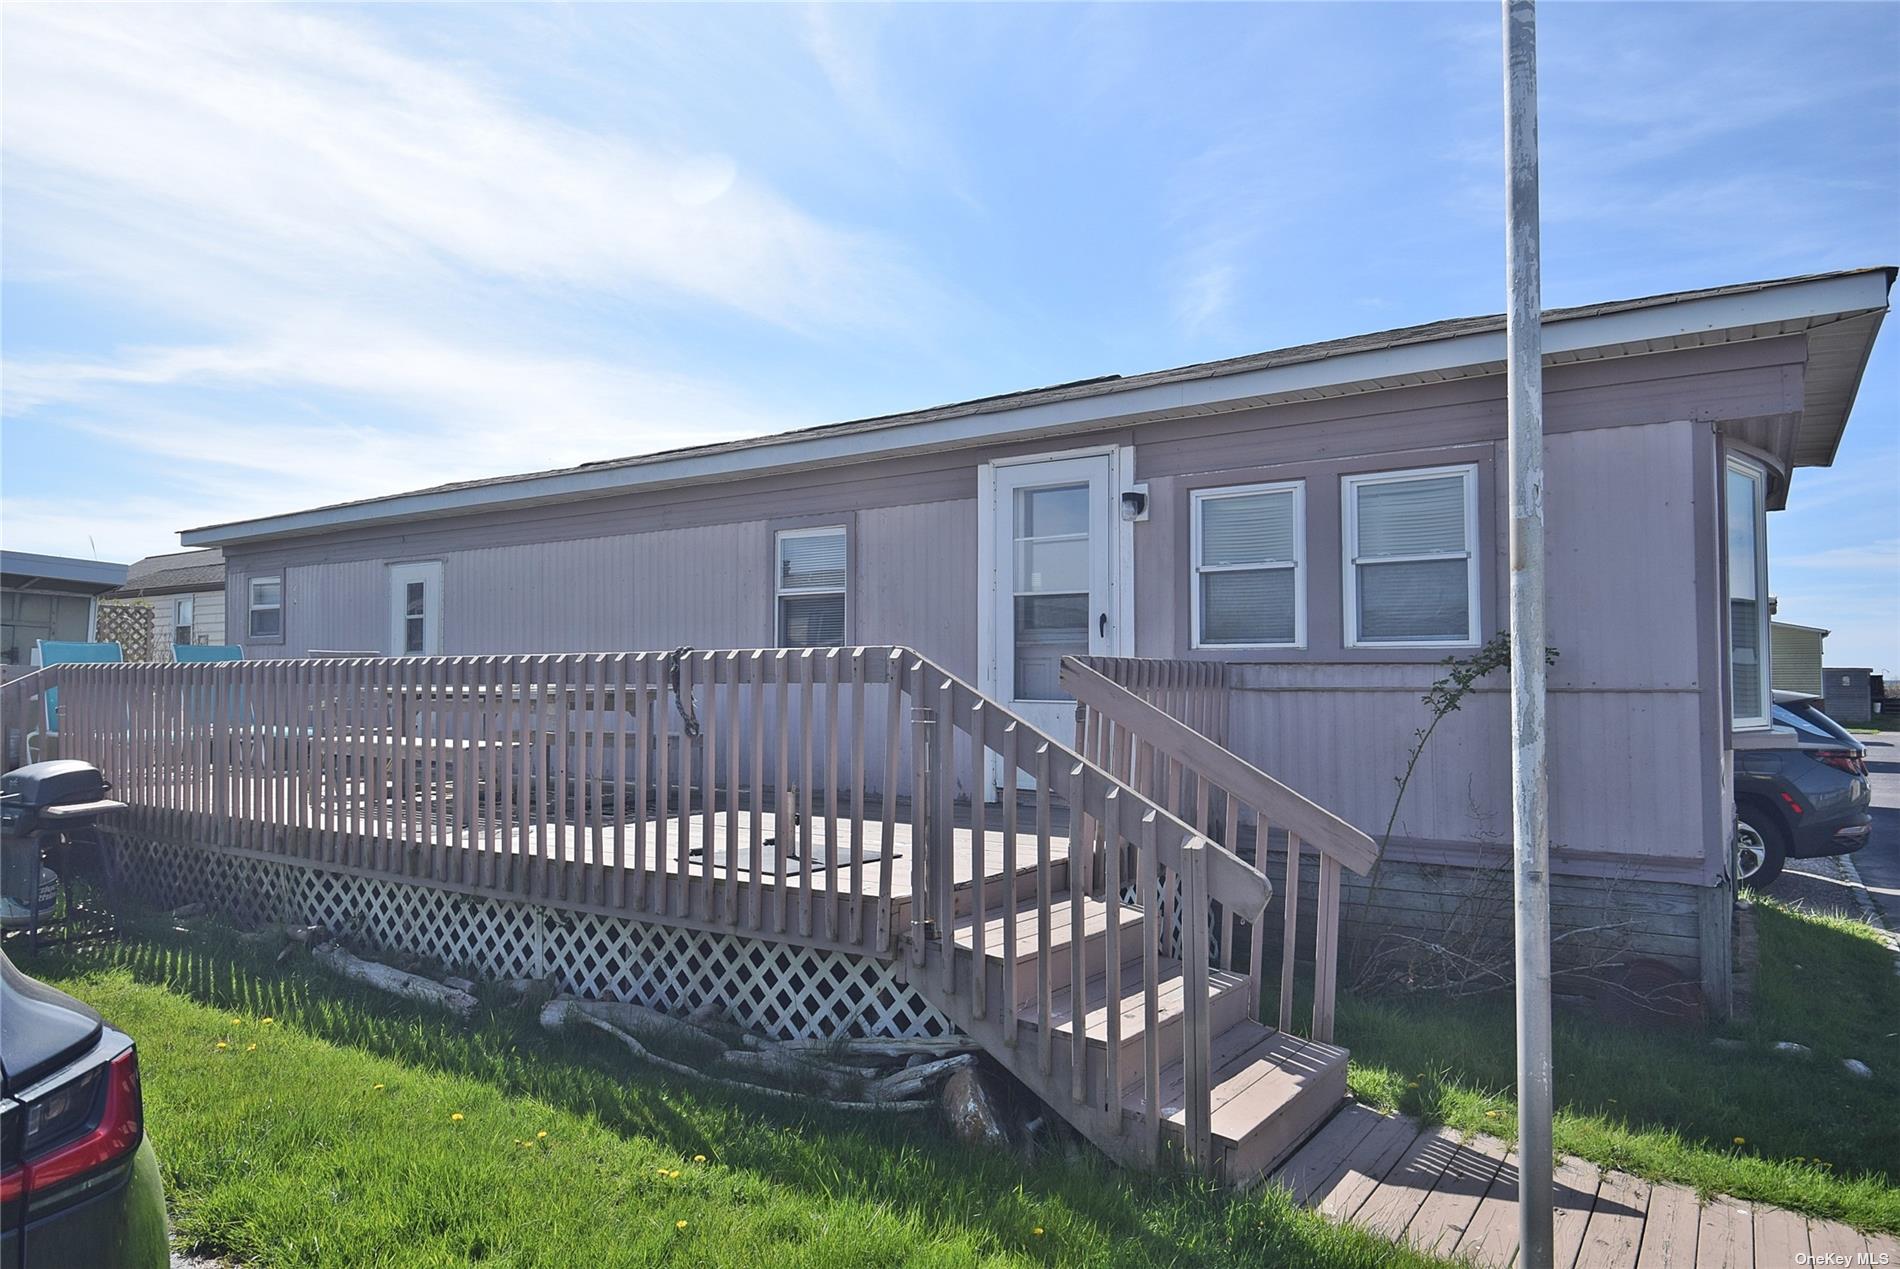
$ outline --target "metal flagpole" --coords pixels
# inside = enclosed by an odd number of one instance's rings
[[[1506,90],[1508,357],[1507,367],[1510,528],[1510,609],[1517,1062],[1520,1264],[1527,1269],[1550,1269],[1553,1259],[1553,1099],[1546,753],[1546,639],[1539,187],[1536,97],[1535,9],[1533,0],[1503,0]]]

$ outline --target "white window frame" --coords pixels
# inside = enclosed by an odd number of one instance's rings
[[[1478,525],[1478,466],[1474,463],[1357,474],[1342,475],[1342,576],[1344,646],[1351,648],[1451,648],[1474,647],[1480,645],[1481,577]],[[1440,561],[1463,558],[1467,565],[1467,627],[1463,640],[1362,640],[1358,634],[1357,569],[1363,563],[1373,564]],[[1358,558],[1358,490],[1369,485],[1397,483],[1451,475],[1460,476],[1464,482],[1465,520],[1465,550],[1404,556],[1383,556],[1368,560]]]
[[[247,577],[247,617],[245,629],[247,640],[266,642],[282,642],[285,637],[283,578],[281,574]],[[259,612],[274,610],[278,613],[278,631],[275,635],[255,633],[254,615]],[[257,600],[257,587],[273,583],[279,588],[279,600],[277,604],[260,604]]]
[[[774,646],[779,648],[849,646],[852,634],[851,587],[853,568],[852,545],[849,526],[840,523],[776,530],[774,534],[772,563],[774,587],[772,619]],[[835,534],[841,538],[844,548],[844,582],[837,587],[783,587],[782,582],[782,543],[788,539],[829,536]],[[783,599],[791,597],[827,596],[838,595],[844,600],[843,625],[840,645],[792,645],[787,642],[783,622]]]
[[[185,644],[191,644],[195,613],[195,595],[183,595],[172,598],[172,642],[175,646],[180,642],[177,637],[179,629],[184,628],[186,635]]]
[[[1196,650],[1268,649],[1304,649],[1306,645],[1306,563],[1305,480],[1286,481],[1191,490],[1190,501],[1191,581],[1191,647]],[[1294,598],[1294,630],[1291,642],[1209,642],[1202,635],[1204,591],[1201,580],[1204,574],[1275,571],[1289,568],[1293,574]],[[1202,536],[1202,507],[1208,502],[1260,494],[1291,492],[1294,522],[1294,558],[1261,564],[1207,565],[1203,563]]]
[[[386,585],[389,598],[389,655],[393,657],[442,655],[442,618],[443,564],[441,560],[410,560],[387,564]],[[422,615],[423,648],[411,653],[407,648],[407,631],[410,618],[407,612],[407,587],[417,584],[423,586],[423,611]]]
[[[1729,454],[1725,461],[1722,512],[1724,627],[1725,636],[1724,659],[1727,664],[1731,729],[1767,729],[1771,724],[1772,698],[1772,632],[1768,598],[1767,500],[1769,492],[1769,471],[1764,464],[1737,454]],[[1725,479],[1729,473],[1740,474],[1753,481],[1755,487],[1754,520],[1756,603],[1758,636],[1761,715],[1746,717],[1739,715],[1733,689],[1734,667],[1733,599],[1729,584],[1733,568],[1728,556],[1730,510]]]

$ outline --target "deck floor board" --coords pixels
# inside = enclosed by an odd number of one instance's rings
[[[1508,1269],[1518,1260],[1518,1173],[1516,1154],[1506,1141],[1481,1136],[1462,1138],[1454,1131],[1348,1104],[1276,1170],[1270,1180],[1287,1188],[1296,1203],[1432,1254],[1488,1269]],[[1810,1254],[1844,1256],[1843,1264],[1878,1263],[1879,1252],[1893,1253],[1897,1241],[1886,1235],[1864,1235],[1845,1225],[1724,1196],[1702,1201],[1691,1188],[1657,1183],[1566,1156],[1554,1169],[1554,1263],[1564,1269],[1784,1269]]]

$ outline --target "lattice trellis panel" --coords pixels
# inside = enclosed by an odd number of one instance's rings
[[[158,905],[203,902],[240,920],[324,925],[372,945],[424,955],[479,977],[512,978],[558,974],[562,989],[584,997],[630,1001],[678,1014],[711,1002],[751,1029],[780,1038],[827,1038],[837,1036],[942,1036],[953,1029],[945,1017],[897,977],[891,963],[827,950],[459,894],[416,885],[226,855],[188,846],[123,838],[124,877],[133,890]]]

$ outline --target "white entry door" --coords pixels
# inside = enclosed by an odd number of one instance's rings
[[[995,465],[987,556],[994,563],[993,629],[991,679],[996,697],[1041,730],[1064,743],[1073,743],[1074,705],[1059,683],[1060,660],[1067,655],[1113,655],[1120,651],[1118,499],[1113,456],[1105,453]],[[990,784],[999,784],[1000,767],[995,767]]]
[[[437,561],[389,565],[388,570],[390,625],[388,649],[392,656],[440,655],[441,562]]]

